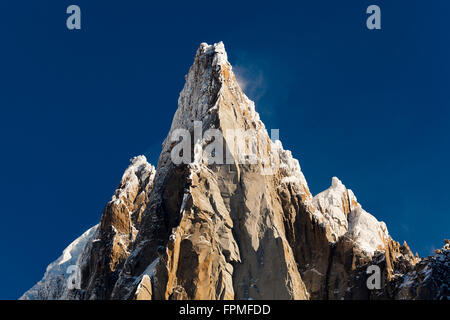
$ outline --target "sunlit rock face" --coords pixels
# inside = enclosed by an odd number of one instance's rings
[[[330,188],[313,197],[298,162],[279,140],[272,140],[255,109],[255,105],[242,91],[230,65],[223,43],[210,45],[202,43],[189,70],[168,135],[164,142],[156,169],[142,156],[133,158],[110,202],[105,206],[99,225],[92,228],[68,247],[60,258],[49,266],[43,279],[23,295],[23,299],[354,299],[441,299],[448,296],[449,264],[448,244],[433,257],[421,260],[413,255],[406,242],[402,246],[390,237],[386,225],[364,210],[354,194],[336,177],[332,178]],[[173,160],[174,154],[179,154],[179,140],[173,138],[180,129],[187,131],[190,152],[182,154],[190,161],[178,163]],[[68,264],[77,265],[81,271],[81,288],[69,289],[66,282]],[[380,288],[371,290],[367,285],[367,269],[375,264],[380,270]],[[244,132],[251,143],[237,144],[229,132]],[[210,135],[212,129],[223,135],[222,145],[209,154],[218,138]],[[225,161],[210,161],[213,156]],[[257,156],[249,160],[249,151]]]

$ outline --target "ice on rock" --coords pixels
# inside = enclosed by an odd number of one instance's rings
[[[223,65],[227,63],[228,63],[228,58],[224,45],[222,41],[219,42],[212,45],[208,45],[207,43],[201,43],[200,48],[201,49],[203,54],[210,55],[214,55],[213,65],[217,66],[218,65]]]
[[[147,178],[151,181],[153,181],[156,172],[154,166],[148,163],[146,157],[142,155],[131,158],[129,167],[125,171],[123,175],[119,186],[115,192],[113,196],[111,201],[117,204],[122,201],[128,198],[128,196],[136,187],[139,183],[139,177],[141,177],[141,181],[145,181]]]
[[[316,209],[315,214],[319,217],[319,221],[329,225],[332,233],[335,235],[336,239],[344,235],[348,230],[348,223],[347,219],[348,209],[348,200],[349,194],[347,190],[340,180],[336,177],[333,177],[331,187],[315,196],[313,199],[313,205]]]
[[[333,177],[332,180],[332,187],[333,189],[337,189],[341,187],[343,187],[343,185],[341,181],[336,177]]]
[[[66,299],[68,298],[67,278],[68,276],[67,271],[69,266],[74,265],[80,267],[83,263],[84,256],[82,254],[87,246],[91,243],[96,236],[98,225],[95,225],[82,234],[82,235],[71,243],[63,252],[61,256],[47,267],[43,278],[37,283],[20,298],[22,300],[43,300]]]
[[[386,226],[384,222],[380,222],[373,216],[359,206],[349,214],[349,233],[356,244],[364,251],[369,253],[373,253],[378,250],[385,250],[386,241],[390,238],[389,237]]]
[[[220,83],[212,84],[211,81],[213,72],[217,71],[221,66],[226,65],[231,69],[223,43],[220,42],[212,45],[202,43],[199,47],[193,64],[185,78],[186,82],[184,87],[180,94],[178,101],[178,108],[173,119],[169,135],[176,129],[180,128],[185,129],[190,129],[193,125],[194,121],[201,121],[206,114],[209,108],[216,107],[210,103],[211,94],[210,93],[211,87],[215,85],[220,86]],[[212,62],[208,63],[207,60],[212,58]]]
[[[44,276],[40,281],[23,295],[21,299],[76,299],[67,287],[66,282],[69,275],[66,274],[68,266],[75,265],[81,268],[87,258],[86,254],[88,246],[92,243],[98,241],[97,236],[98,224],[88,230],[84,233],[67,247],[59,258],[48,266]],[[119,185],[112,197],[111,202],[118,205],[122,202],[127,203],[128,198],[134,191],[141,181],[147,181],[152,184],[155,173],[155,168],[148,163],[145,156],[138,156],[131,159],[129,167],[125,171]],[[126,243],[130,240],[123,235],[119,235],[119,241],[124,249],[127,247]],[[120,233],[112,226],[116,234]]]
[[[280,164],[280,169],[283,170],[285,175],[282,179],[281,183],[293,183],[301,187],[301,191],[309,197],[310,195],[308,185],[305,178],[300,166],[299,161],[293,157],[290,150],[284,150],[282,144],[280,140],[275,140],[277,141],[272,142],[272,152],[276,152],[278,156]]]
[[[330,188],[320,193],[313,198],[313,205],[316,209],[315,214],[319,221],[330,227],[331,232],[335,235],[335,242],[344,235],[353,240],[356,245],[363,251],[369,255],[373,255],[378,250],[384,250],[389,236],[385,223],[379,221],[369,213],[363,210],[352,190],[346,188],[344,184],[336,177],[333,177]]]

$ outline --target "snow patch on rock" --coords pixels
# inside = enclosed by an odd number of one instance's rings
[[[386,226],[384,222],[380,222],[373,216],[362,208],[352,190],[346,188],[344,184],[336,177],[332,177],[331,187],[327,189],[314,197],[312,203],[316,210],[314,214],[319,221],[330,228],[334,241],[345,235],[354,241],[360,250],[371,256],[378,250],[383,251],[389,236]]]
[[[82,235],[72,242],[63,252],[61,256],[47,267],[43,278],[29,290],[22,295],[21,300],[63,300],[68,298],[67,278],[71,275],[65,273],[70,265],[75,265],[81,268],[83,255],[82,254],[86,246],[95,238],[98,226],[99,225],[95,225],[82,234]]]
[[[142,155],[131,158],[129,167],[125,171],[123,175],[119,186],[112,197],[112,201],[115,205],[119,205],[119,203],[128,199],[129,195],[139,186],[140,180],[145,182],[148,178],[151,184],[153,180],[156,172],[156,171],[154,166],[148,163],[146,157]]]

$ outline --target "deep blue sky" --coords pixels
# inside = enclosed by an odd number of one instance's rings
[[[156,3],[149,1],[5,0],[0,2],[0,124],[1,168],[0,299],[15,299],[41,278],[47,265],[59,256],[62,250],[85,230],[98,222],[104,205],[109,200],[132,156],[144,153],[155,165],[177,105],[178,95],[199,43],[224,41],[231,62],[247,83],[247,94],[256,101],[258,110],[268,129],[279,128],[281,141],[299,160],[312,192],[316,194],[330,185],[332,176],[336,175],[354,192],[365,209],[387,224],[391,235],[398,241],[406,240],[419,255],[428,255],[449,236],[450,133],[449,128],[450,41],[448,23],[449,1],[364,1],[299,1],[243,2],[188,1]],[[379,4],[382,11],[382,31],[370,31],[365,28],[366,9],[369,4]],[[66,30],[66,6],[77,3],[82,9],[82,31]]]

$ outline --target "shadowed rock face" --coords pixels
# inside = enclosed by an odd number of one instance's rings
[[[448,244],[436,256],[421,260],[414,256],[406,243],[402,247],[390,237],[385,225],[363,210],[352,191],[346,188],[339,179],[333,177],[331,187],[313,198],[298,163],[279,141],[271,140],[251,101],[243,93],[234,75],[222,43],[209,45],[202,43],[199,48],[188,74],[168,136],[164,142],[156,170],[141,156],[133,159],[112,199],[106,206],[94,236],[83,242],[84,249],[76,260],[82,271],[81,289],[65,290],[60,273],[58,289],[52,289],[55,277],[47,275],[23,298],[104,299],[415,299],[438,299],[448,296],[449,263]],[[191,146],[191,163],[175,164],[170,156],[179,141],[172,138],[179,128],[187,130]],[[216,129],[225,136],[222,150],[214,150],[228,159],[227,164],[212,163],[199,149],[206,150],[214,144],[216,138],[205,135],[208,129]],[[370,265],[379,265],[382,287],[377,290],[369,290],[366,284],[367,270]],[[245,130],[252,144],[239,145],[225,133],[231,130]],[[258,156],[254,162],[245,157],[250,147]]]

